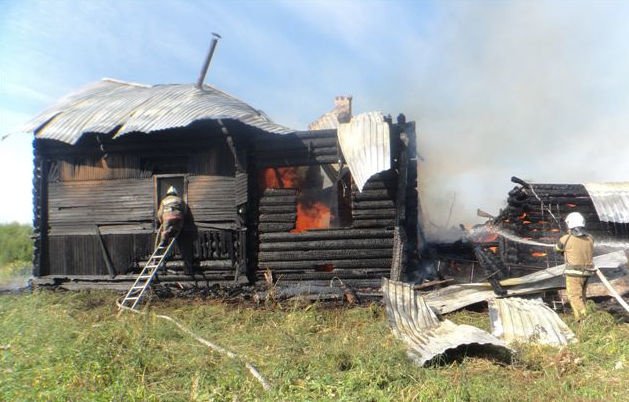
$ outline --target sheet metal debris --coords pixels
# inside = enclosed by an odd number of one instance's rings
[[[381,112],[369,112],[354,116],[349,123],[340,124],[338,128],[339,144],[356,185],[360,191],[372,175],[390,169],[391,164],[390,129]]]
[[[584,185],[593,203],[600,220],[604,222],[629,223],[629,182],[619,182],[615,183],[586,183]]]
[[[481,345],[493,351],[498,355],[509,355],[511,351],[504,342],[492,335],[478,328],[467,325],[457,325],[448,320],[440,321],[421,296],[414,291],[412,285],[383,278],[383,290],[388,320],[394,334],[408,345],[408,356],[422,367],[447,352],[461,347]]]
[[[284,134],[294,131],[273,122],[261,111],[250,106],[236,98],[208,85],[198,88],[191,84],[156,85],[150,86],[108,79],[92,83],[65,97],[31,120],[21,130],[34,133],[36,138],[53,139],[73,145],[86,133],[106,133],[115,132],[114,138],[131,132],[148,133],[178,127],[185,127],[196,121],[205,120],[231,119],[271,133]]]
[[[513,298],[488,299],[490,321],[493,335],[504,340],[508,345],[518,342],[535,343],[556,346],[561,346],[576,341],[576,336],[555,312],[538,299],[532,299]]]
[[[472,283],[470,284],[453,285],[423,294],[426,301],[431,307],[442,314],[454,311],[472,304],[483,302],[496,297],[489,283]],[[565,266],[563,264],[517,278],[512,278],[500,281],[500,285],[507,288],[507,296],[514,296],[538,293],[545,290],[562,288],[566,285],[563,276]],[[628,263],[624,250],[593,257],[595,266],[608,272],[616,272],[617,276],[626,274],[626,270],[617,268]]]

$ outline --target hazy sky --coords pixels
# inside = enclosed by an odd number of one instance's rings
[[[299,130],[332,107],[334,95],[354,95],[354,113],[379,110],[394,116],[401,112],[417,122],[422,200],[430,222],[438,226],[477,222],[476,207],[496,213],[505,202],[512,175],[539,182],[629,181],[629,2],[532,1],[289,1],[60,1],[0,0],[0,136],[10,133],[60,97],[88,83],[107,77],[148,84],[167,83],[192,83],[196,80],[214,31],[222,35],[206,81],[264,111],[276,122]],[[32,137],[18,132],[0,142],[0,171],[3,193],[0,199],[0,222],[31,220]]]

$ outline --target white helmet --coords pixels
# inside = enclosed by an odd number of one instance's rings
[[[170,186],[168,189],[166,194],[169,195],[173,195],[177,196],[178,194],[177,190],[174,186]]]
[[[567,225],[568,229],[573,229],[579,227],[584,227],[585,225],[585,220],[582,214],[578,212],[572,212],[566,216],[565,221]]]

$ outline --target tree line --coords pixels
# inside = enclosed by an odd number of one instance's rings
[[[32,241],[30,237],[32,233],[32,227],[28,225],[16,223],[10,223],[8,224],[0,224],[0,267],[4,266],[7,264],[18,261],[22,262],[30,262],[32,254]]]

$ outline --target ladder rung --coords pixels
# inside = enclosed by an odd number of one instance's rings
[[[133,296],[129,297],[126,297],[125,300],[136,300],[140,298],[140,296]]]
[[[140,286],[133,286],[132,289],[142,289],[146,286],[142,285]]]
[[[152,259],[159,259],[163,257],[164,257],[165,254],[160,254],[162,255],[156,255],[152,256],[151,260]]]
[[[151,275],[141,275],[136,279],[141,279],[150,278],[153,276]]]

